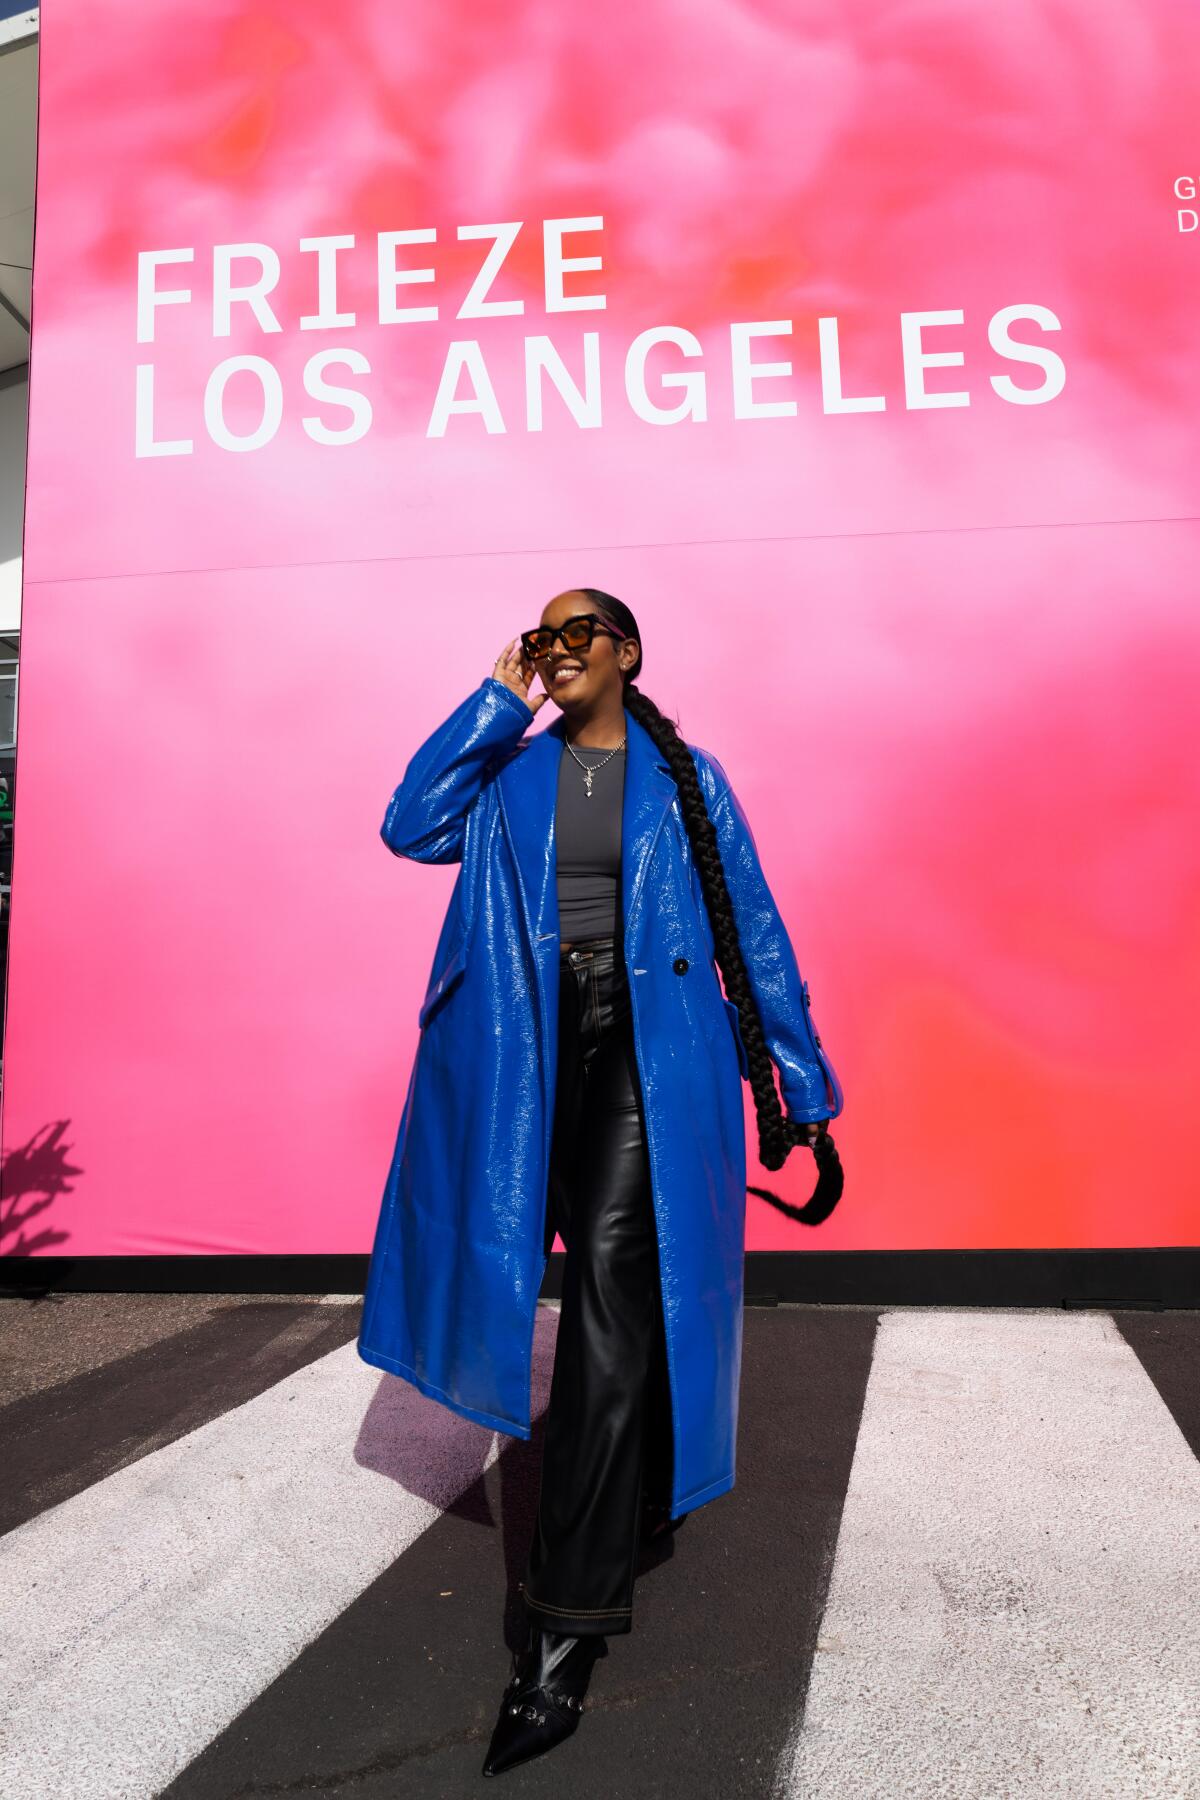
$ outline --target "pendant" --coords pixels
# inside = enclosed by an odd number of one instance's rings
[[[587,768],[585,779],[586,791],[586,797],[592,798],[592,786],[593,772],[591,768]]]

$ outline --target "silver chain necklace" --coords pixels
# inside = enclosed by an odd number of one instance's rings
[[[592,784],[594,772],[624,748],[627,740],[627,733],[618,745],[599,763],[595,765],[589,765],[583,762],[574,749],[569,739],[564,738],[564,743],[574,759],[585,772],[586,797],[592,798]]]

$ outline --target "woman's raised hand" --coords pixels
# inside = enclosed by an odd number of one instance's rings
[[[534,673],[518,637],[511,640],[497,660],[493,672],[494,677],[512,690],[535,714],[550,696],[545,690],[530,700],[528,691]]]

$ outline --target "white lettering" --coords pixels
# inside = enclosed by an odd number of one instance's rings
[[[598,231],[603,229],[603,216],[592,216],[546,220],[543,224],[543,251],[545,290],[545,308],[548,313],[564,311],[606,309],[606,298],[602,295],[564,296],[563,277],[567,271],[601,269],[602,257],[566,258],[563,254],[563,236],[569,233]]]
[[[248,243],[233,245],[219,245],[214,248],[213,292],[213,336],[230,336],[232,306],[236,301],[249,305],[261,329],[267,332],[278,332],[283,328],[267,303],[265,296],[274,289],[279,280],[280,264],[278,254],[268,245]],[[231,270],[234,259],[252,258],[260,262],[259,276],[252,281],[236,286],[232,283]]]
[[[359,440],[365,435],[371,424],[372,410],[367,397],[356,390],[334,386],[323,380],[324,370],[332,364],[343,364],[356,374],[370,373],[370,365],[364,354],[351,348],[326,350],[315,355],[304,366],[304,390],[315,400],[345,407],[351,414],[350,424],[340,430],[329,427],[317,416],[303,416],[302,423],[304,430],[316,442],[328,445],[348,444]]]
[[[193,450],[193,439],[154,440],[154,365],[140,363],[136,368],[135,412],[135,457],[146,457],[190,454]]]
[[[356,322],[355,312],[338,313],[336,299],[337,269],[336,259],[338,250],[353,248],[355,241],[353,233],[337,236],[309,237],[300,239],[299,247],[302,252],[316,252],[318,260],[318,310],[316,314],[301,316],[300,329],[319,329],[353,327]]]
[[[702,356],[702,346],[694,334],[681,328],[663,327],[645,330],[636,337],[630,346],[625,358],[625,384],[627,397],[636,416],[648,424],[669,425],[690,417],[699,422],[707,420],[705,376],[703,370],[681,373],[664,373],[658,378],[661,389],[682,389],[683,396],[676,407],[669,409],[659,407],[649,398],[646,382],[646,364],[651,348],[660,343],[672,343],[688,357]]]
[[[474,413],[482,416],[489,433],[505,433],[506,429],[478,342],[474,340],[453,341],[449,346],[426,434],[430,437],[444,437],[448,416]],[[459,399],[455,397],[459,374],[465,368],[473,384],[474,398]]]
[[[583,335],[586,399],[580,393],[552,342],[547,335],[525,339],[525,358],[527,429],[539,432],[543,427],[542,396],[542,375],[548,374],[555,388],[566,403],[570,415],[581,428],[595,428],[601,425],[601,406],[599,336],[598,332],[588,332]]]
[[[961,350],[931,352],[924,350],[921,333],[926,326],[962,324],[964,315],[959,308],[939,311],[901,312],[901,339],[906,405],[910,410],[918,410],[969,406],[971,396],[964,390],[927,393],[922,383],[925,368],[944,366],[960,366],[965,359]]]
[[[520,299],[504,301],[486,301],[486,296],[506,256],[521,228],[521,222],[507,222],[502,224],[463,226],[458,227],[458,239],[466,240],[494,237],[495,241],[459,310],[457,317],[480,317],[524,313],[524,301]]]
[[[431,227],[380,233],[378,239],[379,322],[385,324],[435,320],[438,316],[437,305],[401,308],[396,305],[397,287],[402,284],[433,283],[436,272],[431,268],[398,270],[394,257],[398,245],[436,241],[436,229]]]
[[[1029,318],[1049,332],[1061,330],[1061,323],[1051,310],[1036,304],[1010,306],[996,313],[988,323],[988,340],[991,347],[1008,360],[1032,364],[1044,370],[1046,379],[1040,387],[1032,389],[1018,387],[1006,373],[990,377],[992,387],[1001,398],[1019,405],[1041,404],[1053,399],[1062,392],[1065,384],[1065,365],[1057,353],[1045,347],[1017,342],[1010,338],[1007,327],[1016,318]]]
[[[795,400],[757,401],[752,396],[752,382],[754,378],[783,377],[791,374],[791,361],[755,364],[750,361],[750,338],[764,335],[791,335],[793,325],[789,319],[765,322],[735,323],[730,326],[734,404],[734,417],[739,418],[758,418],[795,415],[797,407]]]
[[[211,373],[204,393],[204,419],[211,439],[221,449],[243,452],[259,449],[275,436],[282,418],[283,400],[281,379],[274,366],[262,358],[250,355],[226,358]],[[225,389],[232,375],[244,371],[252,374],[260,383],[262,395],[262,415],[259,423],[249,434],[237,435],[228,428],[225,418]]]
[[[138,257],[136,313],[138,342],[154,342],[154,317],[157,306],[191,301],[191,290],[187,288],[157,292],[155,286],[157,268],[161,265],[193,261],[194,255],[192,248],[140,252]]]
[[[854,413],[885,410],[885,400],[882,395],[853,397],[844,396],[842,390],[839,331],[837,317],[821,317],[818,321],[818,333],[823,409],[826,414]]]

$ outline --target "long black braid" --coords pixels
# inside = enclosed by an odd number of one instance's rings
[[[735,1005],[749,1069],[748,1078],[755,1106],[761,1165],[772,1172],[782,1167],[793,1148],[810,1143],[805,1125],[788,1119],[783,1110],[760,1017],[746,967],[715,828],[709,815],[693,758],[676,725],[634,681],[642,666],[642,641],[634,615],[624,603],[599,589],[578,588],[601,616],[638,643],[638,657],[625,673],[623,704],[636,721],[645,728],[665,758],[679,791],[682,815],[700,878],[726,997]]]

